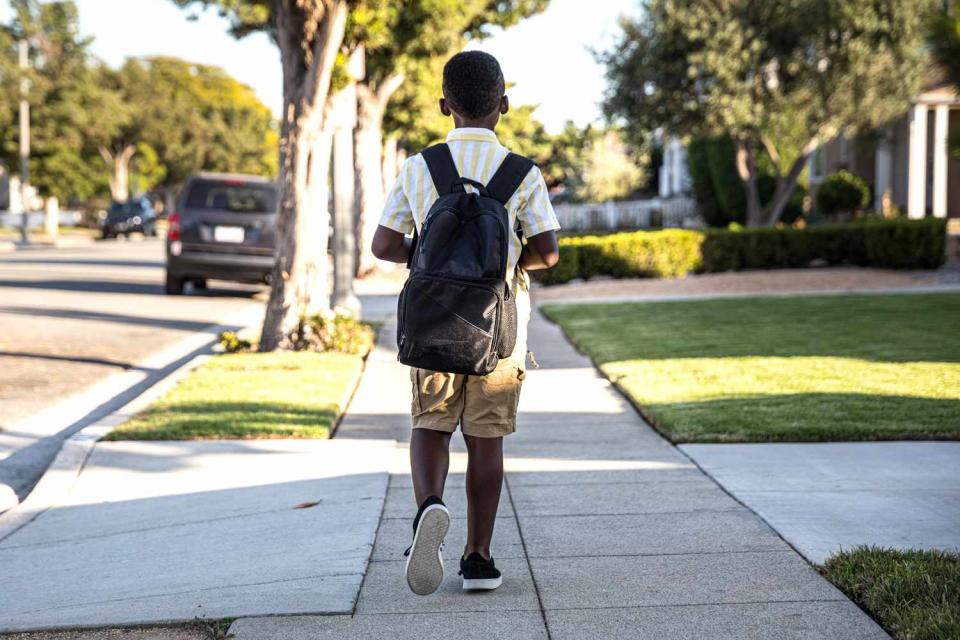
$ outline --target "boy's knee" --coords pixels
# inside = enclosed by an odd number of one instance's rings
[[[469,451],[480,453],[493,453],[502,451],[503,436],[489,437],[482,437],[463,434],[464,440]]]

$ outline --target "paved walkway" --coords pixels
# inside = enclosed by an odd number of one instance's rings
[[[263,440],[257,441],[145,442],[104,442],[97,445],[69,495],[64,500],[0,542],[0,632],[36,628],[148,624],[253,615],[313,612],[350,613],[365,572],[386,491],[388,462],[395,452],[394,443],[345,441]]]
[[[534,296],[538,302],[591,302],[738,296],[813,293],[936,291],[960,291],[960,273],[955,266],[948,265],[937,271],[901,271],[854,267],[840,267],[809,269],[779,269],[692,275],[676,279],[595,279],[535,289]]]
[[[423,598],[411,594],[404,583],[402,549],[408,544],[414,504],[403,448],[395,461],[369,568],[352,615],[241,618],[230,627],[237,640],[349,639],[523,639],[644,638],[667,640],[691,637],[717,639],[771,638],[860,640],[887,637],[881,629],[825,580],[758,517],[728,495],[678,450],[662,440],[562,337],[558,329],[537,316],[531,327],[531,345],[543,368],[530,372],[523,395],[519,432],[507,439],[507,474],[493,551],[505,575],[504,585],[492,593],[462,594],[453,568],[437,593]],[[390,349],[392,327],[387,325],[379,348],[371,357],[363,383],[336,438],[408,440],[409,377]],[[464,458],[462,442],[457,436],[446,500],[454,518],[444,551],[452,568],[465,540]]]
[[[689,444],[680,447],[735,496],[760,515],[812,562],[823,563],[831,554],[863,544],[897,548],[960,549],[960,442],[850,442],[844,443],[762,444]]]

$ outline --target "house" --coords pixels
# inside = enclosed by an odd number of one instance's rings
[[[663,157],[662,164],[659,169],[659,197],[664,198],[679,197],[690,193],[692,186],[692,180],[688,170],[687,157],[687,150],[678,137],[670,136],[662,141]]]
[[[885,211],[885,197],[910,218],[922,218],[929,214],[938,217],[960,218],[960,157],[950,153],[948,142],[951,136],[960,136],[960,97],[956,88],[943,78],[928,83],[902,116],[875,132],[850,140],[841,136],[820,147],[811,157],[808,165],[811,188],[815,189],[832,173],[845,169],[860,176],[874,188],[874,210],[881,214]]]

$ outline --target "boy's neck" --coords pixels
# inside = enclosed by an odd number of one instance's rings
[[[495,133],[495,127],[500,117],[492,118],[488,117],[486,118],[473,120],[467,119],[463,119],[455,115],[454,116],[454,122],[455,128],[478,128],[487,129]]]

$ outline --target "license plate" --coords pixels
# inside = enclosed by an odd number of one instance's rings
[[[214,229],[214,240],[218,242],[239,243],[243,242],[244,238],[244,227],[222,226],[216,226]]]

